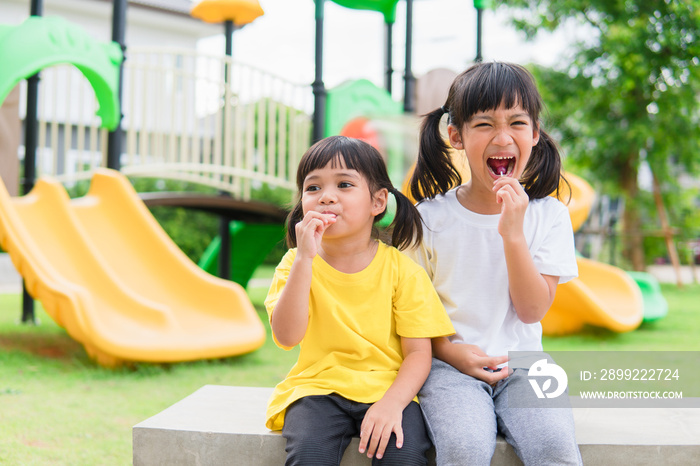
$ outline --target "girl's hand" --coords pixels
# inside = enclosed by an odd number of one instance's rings
[[[403,442],[402,417],[403,411],[402,407],[388,399],[383,398],[372,405],[367,411],[362,422],[361,427],[359,450],[360,453],[367,451],[367,455],[370,459],[376,454],[377,460],[382,458],[391,436],[392,431],[396,436],[396,447],[401,449]]]
[[[304,216],[301,222],[297,223],[295,227],[297,242],[297,257],[312,259],[317,255],[321,242],[322,237],[326,229],[336,221],[336,216],[332,214],[324,214],[314,211],[308,211]]]
[[[498,227],[499,234],[505,239],[513,238],[523,234],[523,225],[525,213],[530,199],[517,179],[510,177],[503,176],[494,181],[493,191],[496,192],[497,202],[502,204],[501,215]]]
[[[459,366],[454,366],[462,372],[492,385],[510,375],[507,365],[499,369],[498,365],[508,362],[508,356],[489,357],[479,346],[468,344],[453,344],[454,349],[460,352],[458,356],[460,362]]]

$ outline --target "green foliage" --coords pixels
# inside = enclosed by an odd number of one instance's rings
[[[555,69],[537,68],[533,70],[550,111],[550,122],[556,129],[572,165],[592,175],[606,193],[624,195],[626,208],[633,214],[626,217],[637,225],[624,225],[628,232],[640,230],[642,225],[660,228],[654,212],[656,208],[644,209],[638,192],[637,177],[641,163],[647,163],[662,186],[665,203],[673,220],[698,226],[697,204],[694,208],[678,185],[681,174],[696,175],[700,170],[700,106],[698,102],[700,87],[700,6],[697,1],[653,0],[496,0],[500,6],[507,7],[515,26],[529,37],[534,37],[538,30],[550,31],[575,25],[589,33],[589,38],[574,45],[572,54],[559,61]],[[688,222],[684,221],[683,212],[692,214]]]
[[[150,208],[153,215],[170,237],[178,246],[193,262],[197,263],[213,238],[218,235],[219,219],[216,215],[202,211],[177,207],[154,206]]]
[[[289,190],[282,188],[271,186],[267,183],[263,183],[258,187],[253,186],[251,196],[252,198],[290,209],[293,207],[293,202]]]
[[[178,246],[193,262],[197,263],[211,241],[218,233],[219,220],[216,215],[202,211],[177,207],[154,206],[150,208],[152,214],[170,237]],[[136,178],[131,180],[137,192],[174,191],[201,192],[215,195],[215,189],[195,184],[178,181],[144,178]]]

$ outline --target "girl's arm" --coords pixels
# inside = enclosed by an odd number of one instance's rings
[[[399,369],[397,377],[381,399],[372,405],[366,413],[361,426],[359,453],[367,452],[367,456],[371,458],[376,454],[377,460],[382,458],[392,432],[396,434],[396,447],[401,449],[403,442],[402,415],[404,410],[417,394],[425,381],[430,371],[432,359],[430,338],[407,338],[401,337],[402,348],[404,359]]]
[[[503,177],[494,182],[494,188],[498,202],[503,204],[498,230],[503,240],[504,249],[508,273],[510,297],[520,320],[526,324],[538,322],[543,318],[553,302],[558,281],[558,277],[540,274],[535,265],[527,244],[523,229],[524,217],[529,203],[529,199],[523,188],[515,178]]]
[[[303,220],[296,225],[297,253],[291,268],[287,281],[271,316],[271,327],[275,337],[280,344],[287,347],[292,347],[300,343],[304,336],[308,325],[309,305],[309,297],[312,275],[312,262],[317,253],[323,233],[328,226],[336,221],[334,216],[311,211],[305,215]]]
[[[271,316],[271,327],[277,341],[285,347],[294,347],[303,339],[308,325],[309,301],[309,293],[311,285],[312,267],[311,268],[312,259],[302,258],[297,254],[290,271],[288,279]]]
[[[494,384],[500,380],[508,376],[509,372],[506,366],[502,370],[495,372],[498,365],[508,362],[508,356],[498,356],[492,357],[483,352],[478,346],[469,344],[459,343],[453,343],[446,337],[439,337],[432,339],[432,349],[435,357],[451,365],[463,373],[471,376],[490,384]],[[483,369],[488,367],[490,370]]]
[[[509,281],[509,289],[512,302],[520,320],[527,324],[539,322],[550,308],[554,299],[559,277],[540,274],[535,265],[524,237],[517,239],[504,239],[504,245]]]

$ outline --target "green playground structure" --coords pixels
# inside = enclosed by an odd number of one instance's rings
[[[412,164],[413,160],[406,160],[407,151],[404,146],[406,138],[404,133],[407,129],[407,122],[401,104],[393,100],[387,91],[364,79],[361,79],[345,83],[327,92],[326,122],[324,137],[340,134],[367,140],[380,150],[386,158],[388,172],[394,184],[400,186],[405,175]],[[359,133],[366,127],[367,120],[371,120],[382,127],[373,132],[374,136],[382,140],[370,141],[372,135]]]
[[[93,87],[99,104],[97,115],[101,118],[102,126],[111,130],[118,125],[120,117],[120,107],[118,95],[119,66],[123,58],[121,48],[115,42],[105,43],[97,42],[81,29],[60,18],[31,16],[18,26],[0,25],[0,102],[1,103],[17,83],[48,67],[60,64],[71,64],[81,71]]]
[[[26,196],[12,199],[0,181],[0,242],[23,277],[28,295],[41,301],[46,312],[100,364],[109,367],[137,361],[160,363],[233,356],[253,351],[262,345],[265,339],[264,328],[242,286],[207,275],[183,254],[154,218],[122,172],[100,169],[92,178],[90,190],[83,198],[71,199],[57,180],[43,176]],[[94,90],[99,106],[97,113],[104,128],[114,129],[119,126],[121,115],[119,100],[119,69],[123,56],[119,43],[98,43],[80,28],[60,18],[32,16],[17,26],[0,25],[0,103],[21,80],[32,77],[45,68],[61,64],[73,65],[86,77]],[[263,245],[268,251],[280,237],[281,224],[268,228],[243,228],[251,237],[250,244]],[[246,283],[258,263],[250,261],[244,271]],[[244,244],[240,252],[261,249]],[[35,150],[28,149],[28,160],[33,160]]]
[[[662,293],[659,282],[653,275],[645,272],[640,272],[628,271],[627,274],[631,276],[640,289],[642,295],[643,305],[643,321],[648,322],[660,319],[666,316],[668,312],[668,304]]]
[[[332,0],[333,2],[338,4],[347,8],[365,10],[376,11],[382,13],[387,23],[391,23],[395,22],[396,12],[396,6],[399,0]]]
[[[231,274],[230,279],[245,288],[257,268],[264,260],[273,248],[284,238],[285,232],[284,225],[271,223],[259,224],[237,221],[231,221],[229,225],[231,246],[230,251],[230,268]],[[212,241],[204,252],[198,264],[201,268],[213,275],[217,275],[218,271],[219,255],[221,244],[221,239],[218,235]]]

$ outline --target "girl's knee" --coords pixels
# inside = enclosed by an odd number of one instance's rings
[[[457,449],[459,450],[440,451],[436,450],[436,464],[442,466],[480,465],[490,465],[494,450],[495,449]]]
[[[414,466],[423,466],[427,465],[427,451],[431,445],[429,441],[425,443],[405,442],[402,448],[396,448],[395,444],[396,438],[392,433],[389,443],[381,460],[373,460],[373,464],[379,465]]]
[[[520,431],[517,437],[512,439],[517,454],[526,465],[578,465],[582,464],[573,426],[568,423],[565,418],[554,418],[548,423],[530,426],[529,430]]]
[[[381,462],[376,464],[415,465],[427,465],[427,452],[432,445],[426,428],[421,410],[417,403],[411,402],[404,411],[402,425],[404,440],[401,448],[396,448],[396,435],[392,433]]]
[[[549,442],[533,443],[526,445],[520,445],[515,449],[524,464],[529,465],[565,465],[574,466],[581,465],[582,462],[578,446],[575,442],[564,442],[559,441],[555,442]]]
[[[474,437],[454,436],[440,438],[440,435],[436,436],[435,448],[436,458],[436,464],[441,466],[454,465],[489,465],[495,449],[496,441],[495,433],[492,435],[478,435]]]
[[[284,466],[323,465],[339,465],[343,454],[340,450],[340,445],[334,445],[333,442],[320,442],[316,439],[305,438],[301,439],[297,438],[292,442],[288,441],[286,449],[287,458]]]

